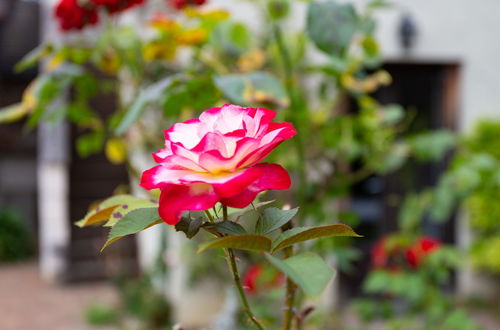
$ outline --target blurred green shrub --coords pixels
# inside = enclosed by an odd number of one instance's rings
[[[87,323],[94,326],[113,325],[117,323],[119,317],[117,310],[111,307],[104,304],[98,302],[94,302],[89,305],[85,313],[85,318]]]
[[[151,330],[160,329],[169,329],[171,318],[171,306],[159,290],[153,287],[152,282],[151,275],[145,275],[138,278],[125,278],[121,277],[116,279],[115,283],[120,295],[120,303],[116,306],[110,306],[97,302],[90,304],[85,311],[85,319],[88,324],[94,326],[113,325],[121,329],[133,320],[132,324],[137,324],[137,329]]]
[[[6,208],[4,209],[0,209],[0,262],[9,261],[16,261],[26,259],[33,255],[33,249],[31,236],[29,231],[19,212],[13,209]]]
[[[467,200],[466,205],[469,215],[471,226],[476,233],[476,238],[471,250],[471,256],[472,264],[477,268],[482,269],[495,274],[500,274],[500,205],[498,202],[500,199],[500,170],[498,166],[500,162],[500,121],[496,121],[489,120],[479,122],[476,126],[472,134],[465,142],[465,153],[484,155],[484,157],[489,157],[490,161],[493,165],[486,171],[481,172],[478,178],[479,182],[478,186]],[[464,156],[462,161],[467,161]]]

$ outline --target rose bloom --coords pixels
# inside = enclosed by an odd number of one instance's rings
[[[437,240],[431,237],[425,236],[418,239],[418,241],[413,244],[406,252],[406,259],[410,266],[414,268],[418,268],[422,263],[423,259],[435,251],[440,247],[441,243]]]
[[[210,209],[218,202],[226,206],[237,208],[243,208],[249,205],[262,190],[285,190],[290,188],[291,182],[287,171],[277,164],[258,163],[283,141],[295,135],[296,131],[290,123],[280,123],[272,122],[277,112],[261,108],[245,108],[234,105],[226,105],[220,108],[213,108],[205,111],[198,118],[175,124],[165,132],[165,147],[152,155],[158,165],[142,173],[141,186],[149,190],[157,188],[161,189],[159,204],[159,215],[168,224],[177,224],[185,210],[198,211]]]
[[[55,16],[58,20],[60,29],[65,31],[72,30],[80,30],[87,25],[92,25],[98,23],[98,16],[96,8],[89,3],[81,6],[79,0],[61,0],[57,5],[54,12]]]

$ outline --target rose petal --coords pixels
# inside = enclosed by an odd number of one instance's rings
[[[205,134],[204,128],[202,124],[199,119],[190,119],[183,123],[179,123],[175,124],[170,128],[164,132],[166,141],[167,140],[175,143],[179,143],[186,148],[190,149],[194,147],[199,143],[201,139]]]
[[[210,185],[203,183],[195,183],[190,185],[172,185],[164,188],[161,193],[159,203],[159,215],[167,224],[174,225],[178,223],[184,211],[198,211],[210,209],[218,202],[218,198],[213,189]]]
[[[159,165],[154,167],[143,172],[140,185],[144,188],[148,190],[160,188],[172,184],[176,184],[180,183],[179,179],[184,176],[195,172],[188,170],[170,169],[161,165]]]
[[[291,182],[288,172],[281,166],[277,164],[262,163],[255,166],[252,168],[257,168],[262,170],[263,175],[261,176],[240,193],[236,195],[227,198],[223,198],[220,200],[222,204],[230,207],[243,208],[249,205],[261,191],[268,190],[285,190],[290,188]]]
[[[296,131],[290,123],[272,123],[275,124],[279,124],[274,127],[279,127],[272,131],[267,134],[261,139],[259,143],[259,147],[242,159],[237,165],[238,168],[251,166],[261,161],[273,150],[282,142],[292,137],[298,133]]]

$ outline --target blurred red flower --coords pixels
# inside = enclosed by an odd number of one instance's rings
[[[72,30],[80,30],[87,25],[92,25],[98,23],[98,18],[97,9],[93,5],[89,3],[85,5],[81,5],[79,0],[61,0],[55,8],[55,15],[59,22],[60,29],[65,31]]]
[[[284,283],[285,279],[284,275],[273,268],[268,268],[263,266],[259,264],[254,264],[249,267],[245,273],[242,280],[242,284],[245,290],[249,294],[255,294],[264,289],[280,287]]]
[[[373,247],[371,253],[372,263],[373,267],[385,269],[393,271],[397,271],[404,267],[408,268],[418,268],[426,257],[438,249],[441,244],[438,240],[427,236],[419,237],[413,244],[409,245],[397,240],[392,240],[389,235],[378,240]]]
[[[206,0],[168,0],[170,5],[171,6],[179,10],[180,10],[188,6],[199,6],[203,5],[208,1]]]
[[[406,252],[406,259],[409,265],[414,268],[418,268],[420,266],[423,259],[435,251],[440,247],[441,243],[437,240],[433,238],[424,236],[418,239]]]
[[[145,0],[89,0],[96,5],[96,6],[105,8],[110,14],[117,13],[123,11],[140,4],[144,3]]]

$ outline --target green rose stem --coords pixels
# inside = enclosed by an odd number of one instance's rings
[[[238,291],[239,296],[245,312],[250,319],[258,329],[263,330],[265,329],[257,319],[252,312],[242,284],[237,266],[235,257],[233,249],[229,248],[225,249],[227,257],[228,266],[232,274],[234,282]],[[227,207],[223,205],[223,221],[229,221]]]
[[[282,329],[287,330],[291,329],[294,313],[295,295],[297,287],[295,283],[287,276],[286,286],[285,303],[285,307],[283,311]],[[289,258],[293,256],[294,253],[293,246],[290,246],[284,249],[285,258]],[[286,225],[285,225],[283,229],[290,229],[294,226],[291,221]]]

